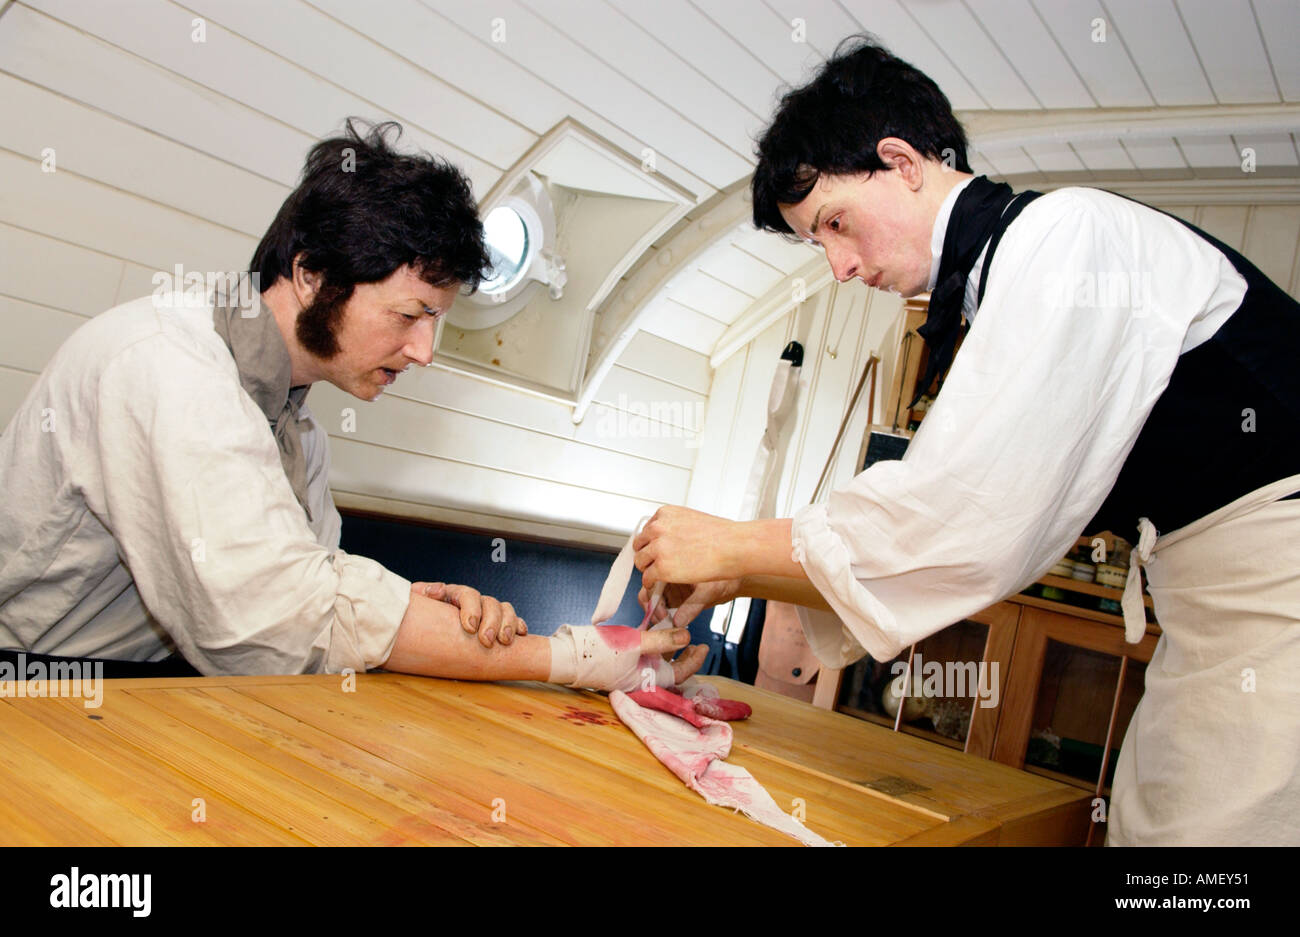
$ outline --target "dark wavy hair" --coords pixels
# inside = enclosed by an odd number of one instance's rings
[[[403,128],[395,122],[373,124],[349,118],[343,135],[318,142],[307,156],[300,183],[284,203],[253,254],[250,270],[258,275],[259,288],[268,289],[280,277],[292,278],[293,260],[300,255],[303,268],[322,275],[321,286],[313,303],[299,315],[297,333],[305,348],[326,359],[339,352],[335,335],[344,305],[357,284],[382,281],[406,264],[428,284],[441,288],[460,283],[472,293],[491,269],[482,226],[468,180],[455,166],[426,153],[402,154],[393,147]]]
[[[905,140],[923,156],[940,161],[949,156],[951,167],[969,173],[966,136],[945,95],[927,75],[887,51],[875,37],[865,34],[845,38],[810,83],[787,92],[756,148],[757,163],[752,182],[753,219],[756,228],[793,235],[780,213],[779,206],[799,204],[812,190],[821,174],[862,175],[889,168],[877,154],[877,143],[888,136]]]

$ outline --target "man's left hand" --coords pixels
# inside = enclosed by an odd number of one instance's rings
[[[685,585],[732,579],[742,572],[734,569],[730,548],[740,525],[730,520],[679,506],[660,507],[633,540],[635,566],[643,573],[643,586],[649,590],[657,582]]]
[[[527,626],[524,620],[516,615],[512,605],[484,595],[469,586],[437,582],[429,583],[418,582],[412,584],[412,593],[448,603],[458,608],[461,625],[466,632],[477,635],[480,643],[489,648],[496,642],[505,645],[511,644],[515,636],[527,634]]]

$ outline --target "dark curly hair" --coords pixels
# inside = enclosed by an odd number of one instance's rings
[[[888,136],[905,140],[923,156],[939,160],[948,159],[953,169],[969,173],[966,136],[946,97],[930,77],[888,52],[875,37],[865,34],[845,38],[810,83],[785,93],[773,121],[756,145],[757,164],[752,181],[753,220],[756,228],[793,235],[780,213],[779,206],[799,204],[812,190],[821,174],[862,175],[889,168],[877,154],[877,143]]]
[[[395,122],[372,124],[348,118],[343,135],[317,142],[307,157],[300,184],[287,198],[256,249],[250,267],[264,290],[281,277],[292,278],[293,260],[300,255],[303,268],[323,276],[315,301],[298,316],[297,337],[309,351],[327,359],[338,352],[335,333],[343,308],[357,284],[379,282],[408,264],[423,281],[440,288],[460,284],[472,292],[491,269],[483,229],[468,181],[456,167],[427,153],[401,154],[393,146],[403,129]]]

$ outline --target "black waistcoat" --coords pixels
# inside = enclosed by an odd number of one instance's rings
[[[1248,288],[1240,305],[1209,340],[1180,355],[1167,386],[1155,404],[1105,501],[1082,533],[1111,531],[1136,544],[1138,518],[1147,516],[1160,534],[1174,531],[1265,485],[1300,473],[1300,305],[1241,255],[1191,224],[1170,215],[1221,252],[1245,280]],[[990,241],[981,276],[988,272],[1002,231],[998,231]]]

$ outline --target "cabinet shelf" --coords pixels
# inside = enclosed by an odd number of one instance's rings
[[[1118,602],[1122,600],[1123,590],[1098,584],[1050,574],[1046,574],[1039,579],[1038,583],[1043,585],[1109,599]],[[1150,596],[1144,593],[1143,598],[1144,603],[1148,608],[1153,607]]]
[[[1096,792],[1097,786],[1095,781],[1090,781],[1072,775],[1036,765],[1025,763],[1022,768],[1024,771],[1064,783],[1094,793]],[[1101,796],[1109,798],[1111,794],[1110,785],[1102,786]]]
[[[964,743],[919,726],[903,723],[899,729],[902,733],[942,744],[959,751],[964,750]],[[841,704],[837,707],[837,711],[892,729],[895,724],[894,719],[877,713]]]

